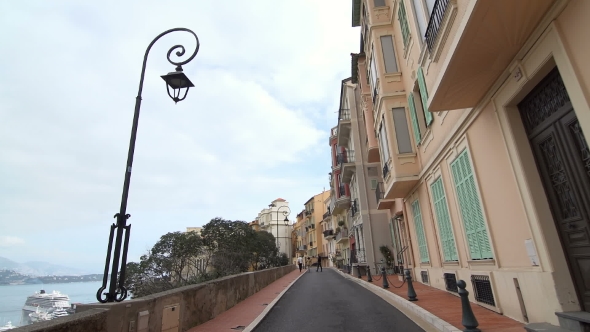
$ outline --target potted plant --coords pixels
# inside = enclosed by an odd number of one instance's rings
[[[344,225],[345,227],[345,223],[344,220],[339,220],[338,222],[338,226],[344,227],[345,228]]]
[[[381,245],[379,249],[383,256],[385,261],[386,266],[386,270],[387,268],[389,274],[391,274],[393,269],[394,260],[393,255],[391,251],[387,245]]]

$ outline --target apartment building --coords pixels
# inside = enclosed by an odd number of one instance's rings
[[[327,260],[323,262],[323,266],[330,267],[335,266],[336,260],[336,253],[335,230],[336,226],[332,217],[331,211],[333,210],[331,191],[330,190],[330,194],[323,203],[324,205],[324,211],[326,211],[323,215],[320,224],[321,229],[323,236],[323,251],[327,256]]]
[[[320,224],[322,221],[325,210],[324,202],[329,196],[329,191],[326,190],[319,194],[312,196],[309,200],[304,203],[303,218],[303,226],[305,231],[306,247],[306,253],[310,260],[310,264],[317,263],[317,257],[320,256],[324,259],[328,258],[327,253],[323,251],[324,245],[324,241],[322,229]]]
[[[544,322],[564,326],[590,320],[590,153],[585,136],[590,134],[590,67],[586,63],[590,50],[585,36],[590,29],[590,0],[353,0],[352,26],[361,26],[361,50],[352,59],[352,76],[360,86],[367,133],[374,132],[376,141],[368,140],[370,162],[378,160],[374,148],[378,146],[381,181],[374,190],[378,209],[386,212],[395,249],[409,254],[403,265],[411,269],[417,281],[457,294],[456,280],[465,280],[473,302],[522,322]]]
[[[279,253],[285,253],[291,262],[292,256],[292,234],[291,236],[292,225],[288,218],[291,212],[289,206],[289,204],[285,199],[277,198],[270,203],[267,208],[262,209],[255,220],[257,222],[259,230],[271,233],[276,238],[277,246]]]
[[[391,241],[388,228],[388,215],[386,211],[378,210],[375,197],[371,190],[376,188],[381,178],[379,163],[378,151],[373,130],[367,135],[365,115],[362,111],[363,102],[360,87],[352,77],[342,80],[340,88],[340,100],[338,124],[334,132],[336,138],[330,141],[333,151],[333,171],[332,188],[339,188],[334,192],[335,197],[334,203],[341,233],[345,228],[349,238],[347,252],[349,256],[348,265],[358,273],[370,267],[375,268],[383,257],[379,250],[382,245],[391,248]]]

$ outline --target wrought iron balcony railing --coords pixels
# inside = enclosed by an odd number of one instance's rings
[[[429,51],[433,52],[437,37],[446,11],[449,4],[449,0],[436,0],[430,18],[425,36],[426,41]]]
[[[332,236],[334,233],[335,232],[331,229],[323,231],[324,238],[325,237]]]
[[[343,229],[340,230],[340,232],[338,232],[336,236],[336,240],[337,242],[341,240],[343,238],[348,238],[348,229],[343,228]]]
[[[355,157],[354,150],[347,150],[347,151],[340,154],[339,164],[341,168],[343,163],[354,163],[355,161]]]
[[[383,178],[386,178],[387,174],[388,176],[389,170],[388,166],[386,163],[383,167]]]
[[[350,210],[351,217],[355,216],[355,215],[358,211],[357,199],[355,199],[351,201],[351,205]]]
[[[339,193],[340,197],[348,196],[346,194],[345,186],[342,183],[339,187]]]
[[[325,219],[329,217],[330,215],[331,217],[331,213],[329,209],[327,212],[323,214],[323,219]]]
[[[384,195],[383,182],[379,182],[377,185],[375,191],[376,201],[378,204],[380,200],[384,198]]]
[[[342,108],[339,111],[339,120],[350,120],[351,118],[351,114],[350,109],[346,109]]]
[[[365,249],[353,249],[355,250],[351,250],[351,263],[355,264],[356,263],[366,263],[366,260]]]

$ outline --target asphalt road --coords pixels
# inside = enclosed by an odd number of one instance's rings
[[[352,281],[346,279],[332,269],[326,269],[322,272],[318,272],[313,268],[298,280],[284,295],[276,304],[254,331],[259,332],[298,332],[307,331],[312,332],[319,331],[323,332],[364,331],[386,331],[413,332],[424,331],[402,313],[373,293]]]

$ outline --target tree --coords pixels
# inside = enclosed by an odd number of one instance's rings
[[[163,235],[147,254],[141,256],[139,263],[133,262],[127,263],[127,277],[125,281],[125,285],[134,298],[151,294],[178,287],[197,282],[202,279],[206,273],[199,261],[199,257],[207,257],[204,253],[203,241],[199,235],[193,232],[174,232]]]
[[[249,246],[249,250],[252,254],[250,260],[250,264],[253,270],[258,270],[264,267],[272,266],[274,258],[278,255],[278,249],[276,245],[275,237],[271,233],[265,232],[255,232],[251,242]]]
[[[206,249],[211,255],[212,266],[217,276],[223,276],[240,273],[247,271],[251,261],[252,252],[251,247],[257,233],[245,222],[226,220],[222,218],[215,218],[205,225],[204,225],[201,233]]]

